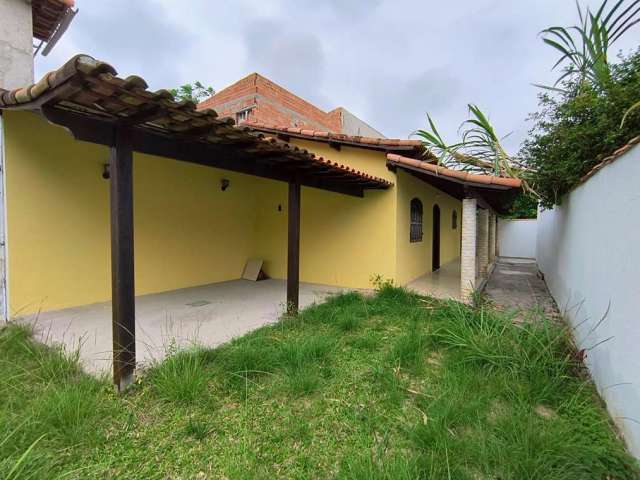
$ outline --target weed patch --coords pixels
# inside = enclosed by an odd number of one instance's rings
[[[544,320],[517,324],[482,301],[473,307],[426,298],[383,284],[376,295],[368,298],[356,293],[333,296],[328,301],[216,348],[176,352],[150,369],[127,395],[116,396],[108,380],[88,378],[80,371],[76,355],[32,343],[28,328],[11,327],[0,330],[0,363],[6,375],[0,378],[0,478],[213,478],[470,479],[638,479],[637,463],[624,450],[589,380],[578,363],[568,332],[556,323]]]

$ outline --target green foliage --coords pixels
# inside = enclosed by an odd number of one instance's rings
[[[342,468],[338,474],[337,479],[342,480],[413,480],[421,477],[415,460],[404,455],[396,454],[391,456],[384,452],[380,452],[375,455],[369,454],[365,454],[346,458],[343,462]]]
[[[63,361],[63,351],[48,349],[31,341],[27,329],[9,327],[0,332],[0,478],[127,478],[214,478],[475,479],[484,478],[565,480],[638,478],[637,466],[618,439],[592,384],[584,374],[566,328],[541,318],[534,323],[514,324],[511,317],[480,301],[473,308],[454,301],[440,301],[385,284],[373,295],[343,294],[213,349],[194,349],[176,352],[147,371],[126,395],[115,395],[107,379],[97,380],[81,374],[75,360]]]
[[[170,356],[163,362],[157,364],[150,370],[148,378],[160,398],[170,401],[189,404],[202,399],[207,391],[207,377],[203,371],[203,356],[200,351],[171,352]]]
[[[65,463],[66,451],[91,449],[105,441],[107,422],[117,422],[118,413],[110,397],[111,387],[104,382],[83,374],[78,361],[78,351],[66,352],[61,348],[50,348],[32,341],[30,328],[22,325],[13,325],[0,329],[0,443],[0,477],[15,480],[46,478],[90,478],[94,466],[77,464],[70,466]]]
[[[637,102],[640,89],[640,51],[625,57],[621,56],[619,62],[611,65],[611,79],[606,90],[591,84],[584,84],[578,89],[574,80],[565,82],[565,92],[557,95],[543,94],[539,98],[541,110],[530,117],[535,124],[519,155],[535,170],[534,181],[543,206],[549,208],[560,203],[563,195],[570,191],[588,171],[629,140],[640,133],[640,110],[630,111],[621,129],[622,119],[631,106]]]
[[[604,0],[595,14],[589,9],[583,10],[579,2],[576,3],[578,12],[579,24],[568,28],[556,26],[543,30],[543,42],[562,54],[553,68],[564,65],[563,69],[554,86],[550,90],[568,91],[557,87],[565,81],[570,81],[568,85],[572,87],[576,86],[580,88],[586,84],[606,90],[609,86],[611,79],[610,65],[608,59],[609,48],[629,30],[640,21],[640,0],[633,0],[627,5],[624,0],[618,0],[614,2],[610,10],[606,10],[609,0]]]
[[[413,134],[422,139],[425,146],[437,156],[440,164],[458,169],[519,178],[525,173],[523,167],[518,160],[507,153],[501,143],[503,138],[499,137],[488,117],[477,105],[469,104],[468,107],[471,118],[463,122],[460,127],[461,138],[459,142],[449,144],[443,139],[430,115],[427,115],[429,130],[419,129]]]
[[[205,421],[197,419],[190,417],[187,422],[184,428],[184,433],[187,437],[191,437],[197,440],[204,440],[211,433],[211,429],[209,424]]]
[[[536,218],[537,216],[538,199],[530,193],[524,192],[520,192],[515,198],[511,206],[508,211],[504,216],[505,218],[522,219],[529,219]]]
[[[200,81],[196,81],[190,84],[186,84],[170,90],[176,101],[190,101],[196,104],[215,94],[213,87],[209,86],[205,87]]]

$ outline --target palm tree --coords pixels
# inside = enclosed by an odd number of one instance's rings
[[[542,30],[543,42],[558,51],[561,56],[552,68],[564,65],[562,72],[556,81],[553,87],[542,87],[553,90],[565,91],[559,86],[564,80],[570,79],[577,80],[576,84],[579,88],[586,82],[606,91],[611,78],[608,54],[609,48],[631,28],[640,22],[640,0],[633,0],[624,8],[626,0],[618,0],[610,10],[606,10],[609,0],[604,0],[595,14],[589,9],[584,10],[576,0],[579,20],[579,24],[569,27],[555,26]]]
[[[502,144],[502,140],[507,136],[500,138],[488,118],[479,107],[469,103],[468,108],[472,117],[462,123],[459,130],[461,142],[449,144],[443,140],[431,116],[427,115],[430,130],[417,130],[414,134],[422,139],[423,143],[427,149],[437,156],[439,164],[458,169],[524,179],[531,170],[525,166],[516,158],[508,153]]]
[[[542,87],[552,90],[569,93],[559,87],[563,81],[571,79],[579,87],[588,82],[606,91],[611,78],[610,65],[608,59],[609,48],[631,28],[640,22],[640,0],[633,0],[625,7],[625,0],[619,0],[607,11],[608,0],[604,0],[594,15],[589,9],[584,10],[576,0],[579,24],[571,27],[554,26],[542,31],[543,41],[560,52],[561,56],[552,69],[564,64],[563,72],[552,87]],[[461,138],[459,142],[450,144],[444,141],[430,115],[427,116],[429,126],[428,130],[419,130],[413,133],[422,139],[425,146],[438,157],[438,163],[458,169],[476,171],[523,179],[523,188],[530,193],[535,193],[527,180],[534,171],[517,158],[506,151],[502,144],[503,137],[499,137],[487,116],[476,105],[468,104],[472,117],[460,125]],[[625,118],[634,110],[640,108],[640,101],[627,111]]]

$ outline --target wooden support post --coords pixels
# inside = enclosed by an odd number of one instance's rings
[[[287,274],[287,312],[290,314],[297,314],[299,306],[299,269],[300,247],[300,211],[301,187],[298,181],[289,181],[288,208],[288,251]]]
[[[125,127],[117,126],[114,132],[114,140],[110,150],[109,166],[110,170],[111,245],[112,271],[112,318],[113,340],[113,379],[117,390],[121,392],[133,382],[136,361],[135,342],[135,301],[134,278],[134,236],[133,213],[133,157],[131,143],[131,131]]]

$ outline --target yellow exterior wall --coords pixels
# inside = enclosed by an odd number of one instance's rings
[[[188,287],[240,278],[247,259],[252,255],[253,241],[252,235],[255,222],[254,200],[250,192],[261,182],[259,178],[234,173],[165,158],[137,155],[134,159],[134,201],[136,276],[137,294],[143,294]],[[223,177],[230,181],[230,188],[223,192],[220,187],[220,181]]]
[[[397,179],[397,222],[396,226],[397,240],[397,283],[403,285],[431,271],[432,267],[432,240],[433,205],[438,204],[440,211],[440,262],[442,266],[459,257],[460,247],[461,217],[461,202],[402,170],[398,170]],[[421,200],[423,207],[423,238],[421,242],[410,243],[410,203],[413,198],[417,198]],[[458,218],[457,229],[452,229],[452,213],[456,209]]]
[[[306,282],[357,288],[370,288],[372,275],[382,275],[386,278],[395,278],[395,245],[396,237],[393,227],[395,223],[395,187],[382,191],[366,191],[363,199],[310,188],[303,187],[301,197],[301,258],[300,273],[301,281]],[[287,185],[280,182],[264,181],[258,192],[258,218],[255,237],[256,241],[255,255],[265,260],[265,273],[274,278],[286,278],[287,206]],[[383,152],[345,147],[338,151],[323,143],[292,139],[291,143],[337,162],[395,182],[395,175],[386,168],[386,159]],[[278,212],[278,205],[282,205],[282,211]]]
[[[101,178],[102,165],[108,162],[108,148],[76,141],[64,129],[50,125],[38,115],[24,112],[4,112],[5,129],[9,303],[11,316],[105,301],[110,298],[109,182]],[[134,202],[136,295],[238,279],[248,258],[264,258],[266,273],[275,278],[286,278],[287,226],[287,184],[159,157],[136,154],[134,160]],[[301,281],[357,288],[369,288],[372,275],[380,275],[401,285],[431,270],[431,208],[435,201],[441,206],[441,264],[459,256],[459,230],[451,231],[451,210],[456,208],[461,222],[460,202],[405,173],[395,174],[387,169],[384,152],[344,147],[339,152],[326,144],[293,139],[292,143],[338,162],[394,182],[395,186],[383,191],[366,191],[364,199],[303,187],[301,218]],[[420,244],[409,244],[409,202],[415,195],[424,202],[424,239]],[[220,179],[227,178],[232,183],[224,193],[220,188]]]
[[[5,112],[7,205],[9,267],[9,300],[12,316],[104,301],[110,299],[109,183],[101,178],[102,165],[108,162],[108,148],[76,141],[61,128],[50,125],[39,116],[24,112]],[[276,278],[286,278],[287,184],[164,158],[136,154],[134,160],[134,204],[136,295],[144,294],[240,278],[245,261],[252,257],[265,258],[265,271]],[[387,226],[395,223],[395,190],[367,192],[364,199],[309,188],[302,188],[301,281],[362,288],[369,287],[371,274],[395,277],[395,233]],[[392,180],[395,176],[386,169],[384,155],[380,152],[347,148],[337,151],[319,143],[300,142],[301,146],[340,162]],[[220,178],[228,178],[232,185],[224,192],[220,192]]]
[[[301,228],[300,279],[304,282],[359,288],[371,288],[371,275],[380,274],[392,279],[395,274],[394,250],[395,232],[387,225],[393,225],[395,216],[395,200],[393,191],[365,192],[365,198],[352,197],[311,188],[303,187],[301,197]],[[264,270],[271,278],[286,279],[287,257],[287,185],[279,182],[268,182],[258,194],[258,218],[255,236],[255,256],[264,259]],[[278,211],[278,205],[282,205],[282,211]]]
[[[108,161],[108,148],[75,141],[65,130],[50,125],[34,114],[10,111],[5,117],[10,316],[108,300],[110,296],[109,182],[101,179],[102,165]],[[134,155],[134,202],[136,294],[143,294],[239,278],[246,259],[252,255],[255,214],[252,192],[262,179],[158,157]],[[232,187],[221,193],[219,182],[222,177],[230,179]]]
[[[5,164],[7,208],[8,285],[10,316],[104,300],[110,287],[109,224],[109,207],[108,182],[100,181],[101,165],[107,161],[107,149],[84,143],[74,142],[64,130],[52,127],[35,114],[20,112],[4,112],[5,140]]]
[[[338,163],[346,165],[367,173],[390,181],[395,183],[396,179],[396,175],[386,167],[386,155],[384,152],[359,148],[355,148],[343,146],[338,150],[331,147],[327,143],[310,141],[293,138],[289,142],[309,151]]]

